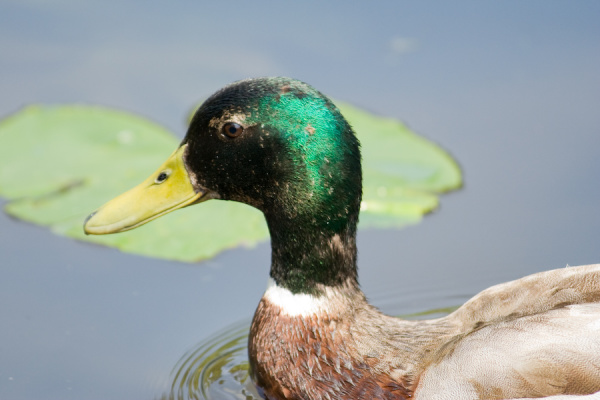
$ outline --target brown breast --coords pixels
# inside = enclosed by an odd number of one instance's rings
[[[382,370],[378,359],[361,357],[353,347],[355,343],[347,323],[326,313],[316,313],[309,316],[289,316],[263,298],[260,303],[254,317],[251,329],[249,343],[249,355],[253,378],[268,399],[382,399],[395,400],[412,398],[412,392],[401,383],[394,381],[387,370]]]

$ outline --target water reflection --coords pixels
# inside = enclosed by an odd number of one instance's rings
[[[248,335],[251,321],[245,321],[231,326],[215,334],[207,340],[199,344],[183,356],[173,370],[173,380],[170,393],[162,396],[160,400],[209,399],[242,399],[246,400],[261,399],[249,375],[249,364],[247,355]]]

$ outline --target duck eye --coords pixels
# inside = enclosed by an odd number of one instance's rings
[[[228,137],[232,138],[236,138],[242,134],[244,129],[240,124],[232,122],[229,122],[224,124],[222,129],[223,133],[224,134]]]
[[[169,176],[169,171],[164,171],[160,173],[155,180],[156,185],[157,184],[160,184],[164,182]]]

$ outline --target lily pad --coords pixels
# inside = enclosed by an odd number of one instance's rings
[[[161,164],[178,145],[178,139],[165,129],[143,118],[124,112],[93,106],[30,106],[0,122],[0,196],[9,199],[5,211],[14,217],[48,227],[58,234],[118,248],[126,252],[161,258],[191,262],[209,258],[226,249],[242,245],[251,246],[268,238],[268,231],[261,212],[242,204],[223,201],[211,201],[172,213],[135,230],[108,236],[85,236],[81,227],[85,217],[100,205],[143,180]],[[365,181],[361,226],[380,227],[398,227],[419,221],[422,215],[437,207],[439,193],[461,186],[460,170],[451,157],[438,146],[415,134],[395,120],[375,116],[350,105],[337,103],[355,129],[362,143]]]
[[[450,155],[436,144],[416,134],[399,121],[390,118],[380,117],[345,103],[336,102],[338,106],[353,127],[361,143],[361,151],[363,159],[363,201],[361,206],[360,227],[398,227],[419,221],[423,215],[435,209],[439,204],[439,194],[459,188],[462,183],[460,168]]]

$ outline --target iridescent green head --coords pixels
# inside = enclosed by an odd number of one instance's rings
[[[361,174],[359,145],[350,127],[337,108],[329,99],[307,84],[287,78],[260,78],[241,81],[227,86],[210,97],[197,111],[183,143],[189,145],[185,162],[198,184],[218,194],[220,198],[244,202],[259,208],[268,215],[276,211],[281,218],[303,218],[318,219],[325,225],[347,224],[349,214],[357,214],[361,193]]]

